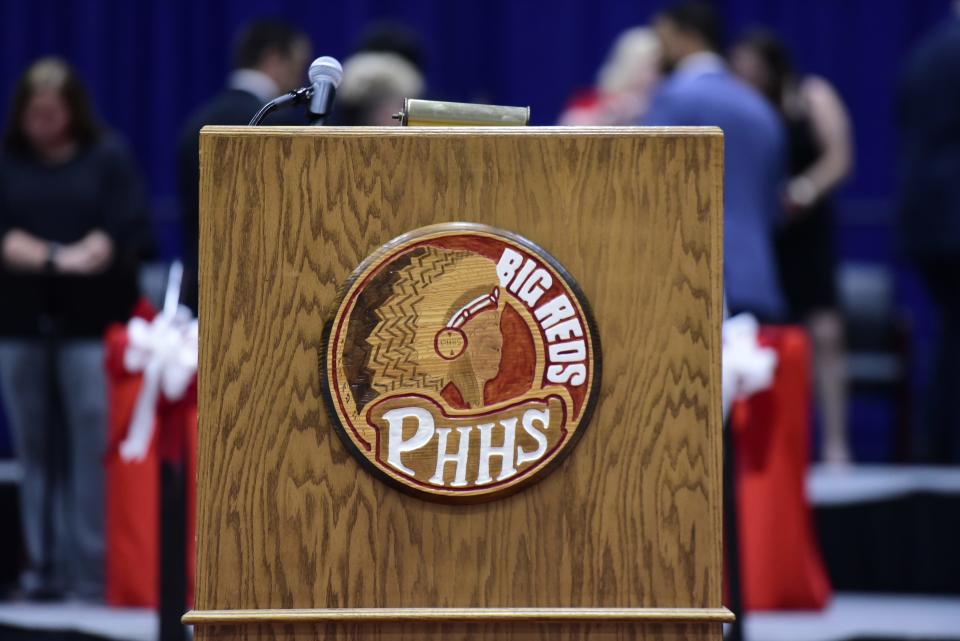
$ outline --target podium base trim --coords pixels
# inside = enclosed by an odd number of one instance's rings
[[[729,623],[734,621],[734,614],[725,607],[715,608],[369,608],[191,610],[181,618],[184,624],[197,626],[201,625],[293,623],[368,622],[534,622],[538,623],[582,621],[674,623]]]

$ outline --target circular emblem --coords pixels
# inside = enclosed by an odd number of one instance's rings
[[[515,234],[476,224],[452,223],[421,228],[393,240],[365,260],[346,283],[336,312],[326,329],[322,382],[329,412],[346,447],[385,481],[417,496],[444,501],[481,501],[506,495],[542,477],[571,450],[587,426],[600,384],[600,344],[586,300],[568,273],[543,249]]]

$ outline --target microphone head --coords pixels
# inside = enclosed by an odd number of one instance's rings
[[[332,57],[328,56],[324,56],[316,59],[312,62],[309,68],[308,75],[311,84],[315,84],[319,81],[325,80],[330,82],[335,89],[338,88],[343,76],[343,68],[339,61]]]

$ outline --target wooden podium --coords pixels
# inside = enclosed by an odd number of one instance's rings
[[[720,602],[722,581],[720,360],[723,140],[719,129],[454,128],[206,128],[201,133],[200,334],[196,604],[183,620],[195,626],[196,639],[721,639],[721,624],[733,618]],[[569,273],[588,301],[603,352],[596,406],[581,439],[550,472],[509,495],[484,502],[445,503],[400,492],[359,462],[334,429],[322,383],[326,328],[355,268],[390,240],[423,226],[452,221],[474,222],[515,233],[543,248]]]

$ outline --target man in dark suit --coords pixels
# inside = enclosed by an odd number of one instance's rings
[[[716,52],[719,38],[719,20],[712,6],[705,2],[685,2],[666,9],[656,17],[654,25],[660,44],[665,70],[669,75],[655,95],[642,124],[658,126],[718,126],[724,133],[724,270],[726,298],[732,313],[749,312],[766,321],[779,320],[784,311],[773,247],[773,231],[781,212],[779,193],[785,176],[785,135],[780,119],[762,96],[736,78]]]
[[[252,23],[243,30],[237,42],[234,55],[235,69],[230,76],[226,88],[192,114],[184,126],[178,142],[178,173],[185,273],[184,277],[182,301],[197,311],[197,281],[199,185],[199,130],[206,125],[246,125],[264,104],[277,96],[306,84],[305,72],[311,53],[311,42],[302,32],[284,22],[265,20]],[[277,114],[267,120],[267,124],[307,124],[302,120],[291,120],[292,112]]]
[[[896,96],[896,116],[900,133],[898,218],[900,246],[918,268],[940,316],[940,333],[933,370],[930,375],[922,433],[918,435],[916,457],[922,460],[940,463],[960,463],[960,298],[960,17],[958,13],[924,39],[909,56],[900,76]]]

